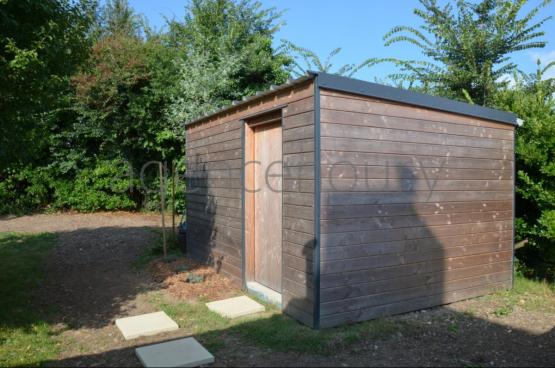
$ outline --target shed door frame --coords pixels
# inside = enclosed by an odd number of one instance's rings
[[[282,105],[279,108],[264,112],[248,118],[243,119],[243,127],[244,131],[243,138],[243,178],[243,222],[244,226],[243,233],[243,285],[245,289],[247,282],[255,281],[255,235],[254,231],[255,227],[255,218],[254,214],[255,208],[255,193],[247,189],[253,189],[255,171],[253,164],[246,164],[253,161],[255,157],[255,151],[254,140],[255,128],[263,125],[279,123],[283,130]],[[282,262],[281,278],[283,284],[283,238],[282,241]],[[283,222],[283,195],[282,198],[282,224]],[[283,139],[281,143],[283,146]]]

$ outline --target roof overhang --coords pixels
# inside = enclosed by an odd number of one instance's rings
[[[185,127],[186,126],[192,125],[200,122],[212,117],[232,110],[237,109],[253,101],[259,99],[277,92],[303,83],[307,81],[315,78],[316,74],[312,72],[308,72],[307,74],[296,79],[290,79],[285,83],[278,86],[274,85],[270,87],[270,89],[262,92],[258,92],[251,96],[246,96],[240,101],[233,101],[230,106],[226,106],[218,110],[215,110],[204,115],[194,120],[185,123]]]
[[[485,119],[509,124],[513,125],[517,125],[517,116],[512,113],[481,106],[412,91],[364,81],[326,73],[317,73],[319,87],[335,90],[391,101],[422,107],[453,113]]]

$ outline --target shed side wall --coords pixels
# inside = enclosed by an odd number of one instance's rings
[[[243,163],[242,140],[242,120],[277,107],[283,107],[283,285],[282,296],[285,311],[303,322],[311,325],[313,312],[312,295],[313,190],[314,183],[313,82],[309,81],[261,98],[224,114],[218,115],[204,122],[188,126],[186,132],[187,138],[186,153],[188,174],[187,203],[187,245],[190,256],[198,261],[214,265],[240,288],[243,284],[242,257],[243,246],[242,221],[242,176]]]
[[[187,250],[190,257],[200,262],[217,266],[220,272],[231,279],[236,285],[241,285],[242,249],[241,188],[242,153],[241,124],[237,119],[227,121],[223,119],[187,128],[186,160],[187,167],[186,220],[188,225],[187,238]]]
[[[326,327],[369,319],[382,315],[400,313],[455,301],[488,293],[494,289],[510,287],[512,278],[514,130],[512,126],[495,122],[321,89],[321,279],[320,306],[321,326]]]

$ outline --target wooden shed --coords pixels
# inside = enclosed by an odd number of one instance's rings
[[[195,260],[211,263],[242,288],[256,290],[280,302],[285,313],[314,328],[324,328],[448,303],[485,294],[498,288],[511,288],[513,275],[514,181],[514,130],[517,120],[514,114],[326,73],[310,73],[305,76],[243,100],[219,111],[186,124],[188,253]]]

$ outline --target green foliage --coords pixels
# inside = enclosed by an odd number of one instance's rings
[[[0,196],[5,199],[0,212],[23,213],[48,207],[89,211],[100,209],[137,209],[145,202],[138,180],[133,180],[134,190],[111,190],[105,181],[115,172],[120,173],[122,161],[132,165],[128,177],[138,178],[142,165],[151,160],[175,160],[183,157],[183,146],[165,119],[165,109],[172,95],[172,87],[176,72],[175,66],[176,49],[168,46],[164,35],[149,33],[148,39],[143,38],[140,19],[124,0],[116,0],[106,3],[101,12],[102,17],[90,22],[88,44],[80,50],[86,57],[74,61],[71,78],[67,74],[63,84],[51,87],[64,97],[56,103],[51,101],[43,103],[41,119],[31,119],[29,125],[21,128],[33,136],[33,144],[26,144],[15,131],[6,133],[6,138],[20,146],[33,146],[33,167],[2,161],[8,167],[0,171]],[[34,88],[32,80],[21,80],[21,88]],[[46,195],[33,194],[41,184]],[[146,181],[150,182],[157,173],[147,175]],[[183,185],[177,187],[178,194],[183,194]]]
[[[38,210],[47,206],[50,202],[52,197],[51,194],[52,182],[48,170],[43,168],[33,168],[29,166],[20,169],[14,168],[9,170],[5,179],[0,182],[0,214],[21,214]]]
[[[239,1],[223,0],[193,0],[188,7],[188,13],[183,23],[171,22],[169,38],[179,49],[181,58],[178,62],[178,82],[173,101],[167,110],[167,115],[172,122],[175,134],[183,136],[182,123],[191,120],[258,91],[266,89],[272,84],[282,84],[289,75],[283,68],[291,60],[285,55],[274,51],[272,47],[272,37],[280,25],[275,23],[279,16],[274,9],[262,9],[261,3],[248,0]]]
[[[390,77],[395,80],[406,80],[412,83],[417,82],[423,91],[463,100],[468,100],[481,105],[492,105],[493,97],[496,91],[508,83],[502,77],[516,70],[516,65],[510,59],[511,54],[528,49],[545,47],[546,42],[542,40],[544,33],[540,28],[550,17],[534,20],[539,11],[551,1],[545,0],[526,14],[520,16],[521,11],[529,0],[482,0],[478,2],[462,0],[457,1],[455,7],[449,2],[441,7],[436,0],[420,0],[421,8],[414,9],[414,14],[424,22],[419,27],[405,26],[396,26],[384,36],[385,46],[400,43],[406,43],[421,50],[424,60],[401,60],[393,58],[371,58],[364,63],[369,66],[384,62],[394,63],[399,69],[399,73]]]
[[[331,60],[342,51],[340,47],[339,47],[332,50],[324,60],[323,60],[312,50],[298,46],[291,42],[283,39],[281,47],[285,54],[292,55],[293,59],[292,63],[287,68],[292,75],[299,77],[310,71],[319,71],[352,77],[360,67],[353,64],[346,64],[333,71],[334,65]],[[300,63],[301,59],[304,64],[304,66]]]
[[[517,177],[516,186],[517,200],[516,207],[517,211],[516,232],[517,240],[529,239],[529,244],[516,252],[523,264],[522,270],[529,276],[555,279],[555,99],[553,95],[555,91],[555,81],[551,79],[544,79],[544,74],[553,64],[546,68],[538,64],[538,72],[529,75],[515,74],[515,86],[500,91],[496,96],[496,105],[517,114],[524,122],[516,131],[516,161]]]
[[[284,68],[290,58],[272,48],[272,37],[279,26],[277,13],[272,9],[263,9],[259,2],[227,0],[196,0],[191,2],[185,20],[169,22],[168,33],[153,33],[126,0],[109,0],[99,8],[94,0],[47,0],[43,1],[0,1],[0,29],[4,37],[0,41],[0,148],[1,152],[0,185],[1,213],[24,213],[48,208],[87,211],[119,209],[159,209],[159,181],[157,170],[141,170],[149,162],[178,163],[174,174],[168,166],[164,174],[182,178],[184,171],[184,121],[286,80],[289,74]],[[184,180],[177,180],[175,204],[170,197],[172,180],[166,180],[167,203],[180,211],[184,210]],[[118,181],[125,171],[125,179]]]
[[[84,156],[89,157],[96,155],[107,158],[111,158],[121,156],[138,168],[150,160],[158,160],[168,156],[171,158],[181,151],[179,142],[169,129],[163,114],[168,98],[157,88],[171,87],[172,83],[160,71],[158,61],[161,53],[166,52],[158,39],[143,40],[122,34],[116,34],[101,38],[93,47],[88,63],[91,66],[73,77],[76,93],[74,109],[77,115],[70,130],[64,129],[60,131],[61,137],[57,140],[61,146],[56,150],[59,154],[65,152],[68,140],[74,143],[68,150],[74,151],[84,151]]]
[[[496,309],[494,311],[495,316],[499,317],[503,317],[507,316],[513,312],[513,309],[511,305],[504,305],[500,307],[499,307]]]
[[[97,161],[95,168],[86,168],[78,172],[78,173],[73,181],[68,181],[62,180],[58,181],[54,189],[54,207],[61,209],[73,209],[84,212],[90,212],[102,210],[132,210],[137,208],[137,203],[133,200],[132,193],[133,186],[137,184],[129,175],[129,168],[125,163],[119,160],[113,160],[109,161]]]
[[[2,0],[0,4],[0,79],[0,175],[8,166],[21,165],[36,161],[36,156],[40,154],[48,142],[43,138],[48,135],[50,114],[57,109],[65,106],[69,85],[69,77],[87,56],[90,43],[88,32],[94,20],[95,3],[91,1],[47,0],[42,1],[26,0]]]
[[[106,35],[124,35],[130,37],[140,37],[144,21],[130,6],[127,0],[107,0],[103,8],[100,19],[100,26],[99,33]]]
[[[93,167],[88,167],[77,172],[74,177],[55,176],[55,170],[41,167],[33,168],[29,166],[18,170],[12,169],[7,177],[0,184],[0,214],[24,214],[48,208],[55,209],[72,209],[85,212],[89,212],[101,210],[136,209],[138,205],[137,193],[133,193],[133,188],[138,187],[138,179],[130,175],[129,166],[121,160],[111,160],[107,161],[97,161]]]

